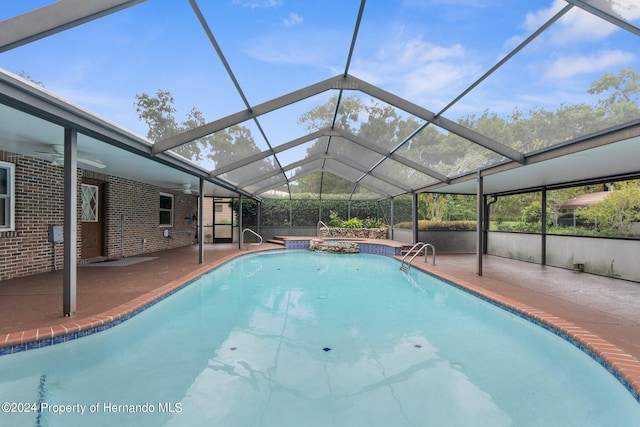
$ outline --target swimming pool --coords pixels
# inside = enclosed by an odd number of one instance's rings
[[[636,425],[640,415],[640,406],[616,379],[591,358],[557,336],[514,315],[418,271],[401,274],[398,260],[376,255],[339,255],[292,250],[243,256],[225,264],[164,301],[119,326],[82,339],[37,350],[0,357],[0,402],[10,402],[23,413],[2,413],[0,425],[99,425],[334,426],[402,426],[423,425],[446,426],[545,426]]]

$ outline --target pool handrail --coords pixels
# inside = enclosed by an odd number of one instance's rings
[[[435,265],[435,246],[429,243],[417,242],[412,247],[403,257],[400,269],[405,272],[406,272],[410,269],[412,261],[418,256],[423,249],[425,250],[425,263],[427,263],[428,251],[429,246],[432,250],[432,265]],[[410,259],[406,262],[406,258],[414,252],[415,252]]]
[[[259,241],[254,243],[250,243],[249,245],[256,246],[258,246],[262,244],[263,243],[263,239],[262,236],[249,228],[244,228],[242,234],[243,244],[244,242],[244,236],[247,231],[256,236],[259,240]],[[248,244],[246,247],[246,250],[248,250]]]
[[[318,221],[317,226],[316,237],[320,237],[319,234],[321,228],[324,227],[329,233],[330,229],[322,220]]]

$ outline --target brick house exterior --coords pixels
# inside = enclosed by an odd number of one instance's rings
[[[197,197],[122,178],[78,169],[78,262],[84,262],[133,256],[196,243],[196,223],[188,220],[197,212]],[[49,225],[63,225],[63,168],[37,158],[0,151],[0,161],[15,164],[15,226],[13,231],[0,232],[0,281],[60,269],[63,265],[63,244],[49,242]],[[88,260],[82,255],[81,188],[83,182],[101,183],[101,189],[104,193],[102,210],[104,225],[102,256]],[[159,216],[160,193],[173,198],[173,226],[161,227]],[[164,237],[165,228],[169,233],[169,237]]]

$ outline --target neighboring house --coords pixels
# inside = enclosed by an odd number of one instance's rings
[[[579,195],[565,202],[558,205],[558,210],[562,212],[558,220],[559,225],[572,227],[585,225],[576,214],[576,209],[586,207],[598,202],[602,201],[612,192],[608,191],[600,191],[602,192],[597,192]]]
[[[143,254],[175,247],[190,245],[196,243],[196,223],[191,219],[197,214],[198,200],[196,196],[114,176],[78,169],[78,235],[77,244],[78,262],[83,263]],[[40,273],[63,268],[62,242],[51,242],[55,239],[50,231],[52,226],[61,227],[63,223],[63,168],[55,165],[50,161],[0,150],[0,260],[0,280]]]

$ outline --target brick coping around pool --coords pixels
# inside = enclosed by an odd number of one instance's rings
[[[502,307],[543,327],[571,342],[597,361],[618,379],[640,404],[640,361],[621,349],[589,331],[559,317],[487,290],[470,282],[439,272],[430,271],[424,265],[417,264],[413,267],[440,278],[453,285],[482,299]],[[48,346],[69,341],[110,328],[130,318],[188,285],[204,274],[233,259],[246,253],[241,252],[225,256],[214,263],[201,267],[182,277],[119,306],[95,316],[73,320],[57,325],[0,335],[0,356]],[[402,259],[396,252],[395,259]],[[310,240],[302,238],[298,240]]]

